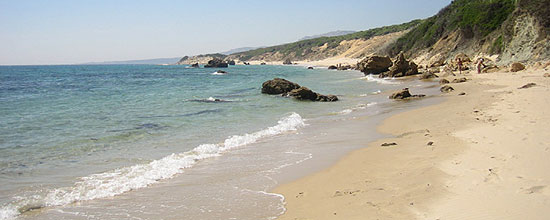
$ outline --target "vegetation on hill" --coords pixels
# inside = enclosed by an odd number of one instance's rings
[[[453,31],[460,30],[465,38],[481,38],[485,37],[492,32],[498,29],[514,10],[515,6],[516,0],[455,0],[448,6],[444,8],[436,15],[425,20],[418,26],[397,40],[397,41],[389,50],[390,55],[394,55],[402,51],[410,51],[416,49],[428,48],[433,45],[441,38]],[[495,42],[495,51],[499,46],[499,42]]]
[[[337,47],[342,41],[346,40],[365,39],[369,39],[373,37],[406,30],[411,28],[421,23],[421,20],[414,20],[407,23],[377,28],[345,35],[330,37],[323,37],[312,39],[304,40],[292,43],[258,49],[240,53],[234,54],[238,59],[245,61],[257,56],[267,53],[272,53],[279,52],[285,57],[292,56],[296,59],[301,59],[306,57],[313,52],[311,48],[320,47],[326,44],[328,49]]]

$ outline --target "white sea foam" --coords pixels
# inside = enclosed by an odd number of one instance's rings
[[[381,84],[399,84],[401,83],[397,82],[392,78],[380,78],[371,74],[368,75],[362,78],[369,80],[367,81],[372,81]]]
[[[216,71],[216,72],[210,74],[213,75],[225,75],[226,73]]]
[[[342,110],[343,111],[338,112],[338,114],[342,115],[346,115],[358,110],[367,109],[365,108],[378,104],[375,102],[370,102],[372,103],[364,104],[359,104],[351,108]]]
[[[162,180],[171,178],[178,174],[182,173],[185,168],[191,167],[199,161],[208,158],[220,156],[225,152],[235,148],[240,147],[256,142],[260,139],[277,135],[290,131],[294,131],[306,125],[300,114],[292,113],[278,121],[277,125],[249,134],[231,136],[222,143],[216,144],[203,144],[196,147],[192,150],[184,153],[172,154],[158,160],[155,160],[147,164],[140,164],[129,167],[126,167],[103,173],[95,174],[81,178],[73,186],[54,189],[48,192],[45,196],[37,195],[26,197],[20,197],[10,204],[3,205],[0,209],[0,219],[12,219],[21,213],[35,208],[66,205],[75,202],[115,196],[133,190],[143,188]]]

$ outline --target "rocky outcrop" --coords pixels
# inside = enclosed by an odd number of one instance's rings
[[[273,80],[269,80],[263,83],[262,86],[262,93],[269,94],[282,94],[287,93],[293,90],[301,87],[301,86],[293,82],[291,82],[285,79],[279,78],[274,78]]]
[[[292,61],[288,58],[284,60],[283,65],[292,65]]]
[[[525,65],[524,65],[520,63],[516,62],[517,63],[512,63],[510,69],[511,72],[517,72],[525,69]]]
[[[331,65],[327,68],[330,70],[334,70],[338,69],[338,67],[334,65]]]
[[[199,68],[199,63],[195,63],[190,66],[193,68]]]
[[[222,60],[218,58],[215,58],[211,60],[203,67],[208,68],[227,68],[228,66],[228,64]]]
[[[408,88],[405,88],[400,91],[396,92],[389,96],[390,99],[402,99],[419,98],[426,96],[422,94],[415,95],[411,95]]]
[[[384,72],[389,71],[389,69],[392,65],[393,64],[390,58],[389,57],[381,56],[370,56],[357,63],[357,67],[359,71],[363,72],[365,75],[372,74],[379,74]]]
[[[337,68],[337,70],[344,71],[342,70],[346,70],[353,69],[351,65],[343,65],[339,64]]]
[[[303,87],[293,82],[291,82],[285,79],[277,78],[272,79],[274,80],[268,80],[262,84],[262,93],[269,94],[281,94],[284,96],[293,97],[299,100],[307,100],[314,101],[329,102],[338,101],[338,97],[334,95],[322,95],[313,91],[306,87]]]
[[[389,69],[389,71],[380,74],[379,77],[383,78],[384,77],[400,77],[414,75],[418,74],[418,68],[416,64],[414,62],[406,60],[403,52],[400,52],[393,63],[393,64]]]

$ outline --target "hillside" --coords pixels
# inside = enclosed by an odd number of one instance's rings
[[[401,37],[385,52],[393,56],[403,50],[410,57],[416,58],[417,62],[428,64],[437,60],[445,59],[449,60],[459,53],[465,53],[471,56],[490,56],[497,57],[495,61],[502,63],[506,63],[514,61],[534,61],[548,58],[550,54],[550,46],[548,42],[548,33],[550,20],[548,7],[550,0],[455,0],[448,6],[444,8],[436,15],[425,20],[419,25]]]

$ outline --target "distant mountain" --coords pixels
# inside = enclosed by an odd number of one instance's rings
[[[336,30],[338,31],[334,31],[322,34],[317,35],[309,36],[304,37],[298,40],[299,41],[305,40],[318,38],[321,37],[329,37],[340,36],[354,33],[357,31],[346,31]]]
[[[221,52],[221,54],[228,55],[236,53],[244,52],[260,48],[261,47],[241,47],[243,48],[239,48],[228,50],[230,51]]]
[[[173,64],[178,62],[181,58],[182,57],[176,57],[174,58],[160,58],[150,59],[136,60],[118,61],[114,61],[94,62],[84,63],[82,64],[91,65],[110,65],[131,64],[147,64],[151,65],[160,64]]]

